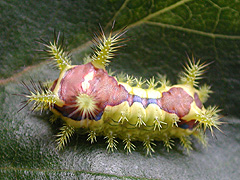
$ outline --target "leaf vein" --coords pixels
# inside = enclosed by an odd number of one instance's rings
[[[176,3],[165,8],[159,10],[151,14],[150,14],[142,19],[128,26],[128,28],[131,28],[139,25],[157,16],[173,9],[186,3],[187,2],[192,1],[190,0],[184,0],[180,1]]]
[[[161,22],[156,22],[146,21],[145,23],[150,25],[159,26],[171,29],[174,29],[182,31],[196,34],[209,37],[214,38],[229,39],[236,40],[240,40],[240,36],[235,36],[220,34],[215,34],[210,32],[206,32],[192,29],[186,28],[179,26],[172,25],[168,24],[160,23]]]
[[[63,169],[36,169],[24,168],[8,167],[0,167],[0,171],[1,170],[11,171],[9,170],[18,171],[24,171],[41,172],[45,172],[43,173],[52,172],[70,172],[76,174],[74,173],[79,173],[83,174],[83,173],[91,175],[105,176],[112,177],[123,178],[140,179],[147,179],[147,178],[132,176],[122,176],[113,174],[97,172],[83,170],[79,170]]]

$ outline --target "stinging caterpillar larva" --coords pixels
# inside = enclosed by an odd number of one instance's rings
[[[220,122],[218,113],[219,111],[216,106],[206,108],[202,105],[208,98],[211,92],[210,87],[206,85],[199,87],[197,80],[201,79],[204,69],[209,64],[201,63],[198,61],[188,59],[188,63],[184,68],[185,70],[180,77],[179,84],[171,86],[165,77],[157,79],[153,77],[145,81],[121,74],[115,77],[109,75],[105,68],[113,57],[115,52],[125,40],[122,36],[127,31],[123,30],[113,36],[112,30],[106,37],[101,27],[99,31],[92,40],[95,44],[94,55],[90,57],[86,63],[82,65],[71,65],[70,56],[64,51],[63,44],[59,43],[60,33],[55,35],[54,42],[44,44],[46,51],[51,59],[56,65],[60,71],[59,77],[51,83],[51,87],[44,86],[40,81],[37,85],[32,80],[30,87],[23,82],[22,83],[29,92],[26,94],[21,94],[27,98],[26,103],[20,110],[31,103],[33,111],[49,109],[54,113],[55,117],[50,119],[53,123],[60,116],[64,123],[57,136],[57,148],[61,150],[79,128],[83,128],[87,130],[88,136],[87,140],[92,143],[96,141],[97,136],[105,136],[108,151],[115,151],[118,142],[116,138],[123,140],[124,148],[129,153],[135,149],[134,141],[142,141],[147,154],[154,152],[153,146],[155,146],[154,141],[163,141],[165,147],[169,150],[174,144],[173,139],[179,138],[182,145],[187,151],[191,150],[191,135],[197,138],[201,143],[205,144],[204,134],[205,130],[209,128],[213,134],[213,127],[219,129]]]

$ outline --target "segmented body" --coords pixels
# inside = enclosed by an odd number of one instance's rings
[[[115,51],[114,45],[118,43],[122,33],[112,36],[112,32],[107,39],[102,31],[99,36],[94,39],[97,44],[95,54],[90,62],[83,65],[71,65],[68,57],[58,45],[56,41],[47,46],[50,55],[57,63],[61,72],[59,78],[54,81],[52,87],[48,89],[41,90],[36,90],[29,95],[25,96],[29,98],[27,103],[34,101],[34,108],[39,107],[39,103],[42,108],[49,106],[52,112],[63,119],[65,123],[58,135],[58,148],[62,148],[76,129],[81,128],[88,129],[89,135],[88,141],[95,142],[97,136],[104,136],[107,140],[109,150],[113,151],[117,143],[116,138],[122,139],[128,153],[136,148],[131,141],[143,141],[148,154],[154,151],[152,145],[156,145],[152,141],[163,141],[165,146],[169,149],[174,142],[170,139],[179,138],[185,149],[191,149],[191,142],[189,138],[192,134],[204,143],[202,133],[207,127],[211,129],[220,125],[217,107],[204,108],[203,104],[206,100],[210,91],[207,86],[197,89],[197,84],[196,80],[202,75],[205,64],[189,60],[189,64],[185,68],[186,72],[180,79],[181,83],[176,85],[170,86],[165,79],[156,82],[154,78],[148,80],[146,84],[140,80],[134,79],[127,75],[126,82],[121,82],[118,77],[110,76],[104,68],[112,56],[111,52]],[[147,84],[147,88],[141,88],[145,85]]]
[[[54,84],[53,92],[56,92],[59,96],[65,102],[63,108],[55,105],[52,111],[61,116],[67,123],[67,124],[76,128],[88,128],[96,133],[96,135],[106,135],[113,134],[117,137],[124,139],[130,135],[131,139],[143,141],[146,139],[157,140],[163,140],[167,137],[181,137],[182,135],[191,134],[191,130],[198,124],[195,120],[196,112],[202,112],[202,105],[196,90],[190,86],[184,85],[167,86],[156,89],[144,89],[137,87],[132,87],[126,83],[119,82],[114,78],[108,75],[106,71],[96,68],[90,63],[87,64],[76,66],[66,72],[62,79],[58,79],[57,86]],[[75,98],[80,94],[86,94],[95,98],[97,103],[96,113],[87,119],[81,116],[81,112],[76,110],[76,105]],[[188,121],[182,124],[183,120]],[[193,124],[191,120],[195,121]],[[85,77],[91,77],[89,79]]]

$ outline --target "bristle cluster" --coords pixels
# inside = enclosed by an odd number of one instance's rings
[[[164,140],[164,145],[167,149],[168,153],[169,152],[170,148],[171,150],[174,145],[174,140],[173,140],[168,137],[167,136]]]
[[[58,35],[54,34],[54,42],[46,43],[42,44],[48,49],[44,50],[48,53],[51,60],[55,61],[56,64],[61,72],[66,69],[70,68],[71,67],[71,63],[69,53],[68,55],[65,51],[64,45],[63,47],[63,42],[59,44],[60,34],[59,32]]]
[[[157,87],[159,82],[154,79],[156,78],[153,77],[148,80],[146,80],[148,88],[149,89],[153,89]]]
[[[180,140],[182,147],[183,145],[183,148],[187,150],[187,153],[190,153],[190,150],[192,150],[192,148],[191,144],[192,146],[191,139],[189,136],[182,136],[181,138],[180,136]]]
[[[199,97],[202,103],[205,103],[209,97],[209,94],[213,93],[213,91],[211,91],[211,87],[205,84],[199,88]]]
[[[162,124],[168,124],[166,122],[160,121],[158,117],[155,117],[153,122],[154,124],[154,131],[157,130],[159,130],[160,131],[162,127]]]
[[[57,144],[57,149],[60,150],[70,141],[70,137],[74,134],[75,130],[72,126],[66,125],[64,125],[64,126],[60,128],[60,132],[56,135],[58,137],[57,140],[56,139],[58,146]]]
[[[114,35],[111,35],[114,33],[112,33],[114,25],[114,23],[111,31],[108,37],[105,36],[104,32],[100,25],[100,32],[99,30],[98,34],[93,34],[95,35],[93,39],[94,45],[95,43],[95,47],[94,49],[95,53],[92,58],[92,63],[95,67],[103,69],[105,69],[105,68],[113,57],[114,57],[114,52],[119,48],[123,46],[119,45],[117,45],[123,42],[124,38],[119,38],[126,33],[125,28],[118,33]]]
[[[137,87],[141,88],[144,84],[145,84],[146,80],[142,80],[142,77],[138,78],[135,78],[136,86]]]
[[[199,143],[203,145],[205,147],[206,147],[208,143],[207,140],[206,134],[201,128],[197,128],[193,133],[193,136],[197,139]]]
[[[131,86],[134,86],[139,88],[150,89],[154,89],[162,87],[161,88],[163,89],[167,87],[167,86],[171,86],[170,82],[167,79],[165,75],[164,76],[159,74],[158,75],[158,76],[155,80],[155,77],[153,77],[149,79],[143,79],[142,77],[138,78],[134,77],[134,76],[122,73],[121,73],[117,75],[116,78],[120,83],[125,83]]]
[[[127,78],[128,75],[122,72],[117,74],[116,74],[115,78],[116,78],[118,82],[125,82]]]
[[[91,130],[90,131],[88,135],[87,141],[90,141],[91,143],[91,144],[95,142],[97,142],[97,141],[96,137],[97,139],[96,132]]]
[[[161,86],[161,88],[166,88],[167,86],[171,86],[171,84],[169,80],[168,80],[166,75],[162,75],[158,73],[157,78],[158,76],[158,82]]]
[[[184,74],[180,76],[180,82],[183,84],[189,84],[189,85],[197,87],[199,82],[196,80],[202,79],[202,77],[201,77],[205,71],[205,67],[209,65],[204,63],[200,64],[200,60],[199,59],[196,63],[193,56],[191,61],[190,57],[189,59],[188,57],[188,64],[186,64],[185,68],[184,66],[185,72],[182,73]]]
[[[130,86],[133,85],[136,79],[137,78],[132,77],[134,76],[127,75],[126,78],[126,83],[130,85]]]
[[[96,112],[98,109],[96,100],[94,98],[87,94],[80,94],[76,96],[75,104],[68,106],[71,107],[77,107],[75,108],[77,109],[70,114],[69,113],[69,117],[72,117],[74,114],[79,113],[81,114],[82,118],[83,119],[94,118],[96,116]]]
[[[46,87],[43,86],[41,82],[38,82],[38,84],[34,83],[31,79],[31,86],[26,85],[26,83],[22,82],[22,85],[27,89],[29,93],[27,94],[21,94],[21,96],[24,96],[29,99],[23,103],[25,103],[25,104],[19,111],[21,110],[30,103],[33,102],[32,109],[32,111],[37,110],[41,110],[41,113],[44,109],[48,109],[49,107],[51,110],[54,104],[58,104],[59,106],[63,105],[64,102],[63,101],[59,99],[59,97]]]
[[[137,116],[137,121],[135,125],[137,127],[146,126],[146,124],[143,120],[143,117],[140,115]]]
[[[210,105],[205,111],[202,111],[198,114],[197,115],[196,120],[201,124],[199,125],[203,128],[204,132],[208,127],[210,129],[213,134],[213,130],[212,128],[214,127],[218,129],[219,131],[219,125],[223,124],[219,121],[220,116],[219,118],[219,115],[217,113],[221,111],[215,106],[211,107]]]
[[[54,114],[50,116],[52,117],[49,118],[49,120],[51,124],[55,123],[59,116],[58,116]]]
[[[124,145],[125,143],[124,149],[126,149],[127,153],[128,154],[135,150],[136,146],[131,142],[132,140],[130,135],[128,133],[127,137],[123,140]]]
[[[110,152],[114,152],[114,148],[116,151],[117,147],[117,143],[118,143],[115,136],[114,136],[112,131],[108,132],[110,133],[104,138],[107,139],[106,143],[108,144],[107,147],[107,151]]]
[[[145,139],[143,143],[144,149],[146,149],[146,155],[150,155],[151,157],[151,153],[154,152],[155,152],[152,146],[157,146],[155,145],[157,144],[153,143],[153,139],[150,139],[149,137]]]
[[[123,124],[126,120],[128,123],[128,117],[127,119],[126,114],[123,110],[121,113],[120,119],[119,117],[118,123],[119,123]]]

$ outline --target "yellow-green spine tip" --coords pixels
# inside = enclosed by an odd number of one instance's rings
[[[57,136],[56,143],[57,141],[57,145],[56,149],[60,150],[64,148],[66,144],[70,141],[70,139],[74,133],[75,131],[75,130],[72,126],[66,125],[64,125],[64,126],[60,128],[60,132],[55,136]]]
[[[44,50],[48,53],[51,60],[55,61],[56,66],[58,67],[61,72],[65,70],[70,68],[71,67],[71,63],[69,54],[65,52],[64,44],[63,43],[63,36],[62,38],[62,42],[60,43],[59,44],[60,38],[60,33],[57,34],[57,36],[55,32],[54,35],[54,41],[52,42],[42,44],[48,49]]]
[[[22,82],[22,85],[28,90],[28,94],[23,94],[20,96],[24,96],[29,99],[25,102],[25,104],[19,111],[21,110],[27,105],[33,102],[32,107],[32,111],[36,111],[40,110],[41,112],[44,110],[49,108],[52,109],[54,104],[58,104],[56,105],[61,106],[65,103],[60,98],[49,89],[46,87],[40,82],[36,83],[32,80],[30,81],[31,85],[30,86],[28,85],[24,82]]]
[[[184,68],[186,70],[180,76],[180,83],[184,84],[188,84],[194,87],[198,87],[199,82],[197,81],[201,79],[202,79],[202,75],[204,74],[205,70],[204,68],[208,66],[210,64],[200,63],[200,60],[199,60],[196,62],[193,56],[191,60],[188,56],[188,64],[186,64]]]
[[[221,123],[223,122],[219,121],[220,117],[219,118],[218,112],[220,112],[220,110],[215,106],[210,106],[204,111],[202,111],[196,115],[196,122],[197,120],[200,124],[200,127],[203,128],[204,132],[208,127],[213,135],[213,127],[218,128],[216,129],[220,130],[219,125],[223,124]]]
[[[95,45],[94,51],[94,55],[92,57],[92,63],[96,68],[100,68],[105,70],[105,68],[113,57],[114,57],[114,52],[117,51],[118,48],[122,47],[122,45],[118,45],[123,42],[124,38],[119,38],[126,33],[125,28],[118,33],[112,36],[113,32],[112,33],[114,25],[113,23],[112,29],[108,37],[106,37],[103,30],[101,26],[100,27],[98,34],[95,33],[94,35],[93,41]]]
[[[132,140],[130,135],[126,135],[128,136],[123,140],[124,145],[125,143],[124,149],[128,150],[127,151],[127,155],[128,154],[130,153],[131,155],[131,152],[135,150],[136,146],[130,141]]]
[[[115,136],[114,136],[112,131],[110,131],[107,136],[103,137],[108,140],[105,142],[108,144],[107,147],[107,151],[110,152],[114,152],[114,148],[116,151],[117,147],[117,143],[118,143]]]

